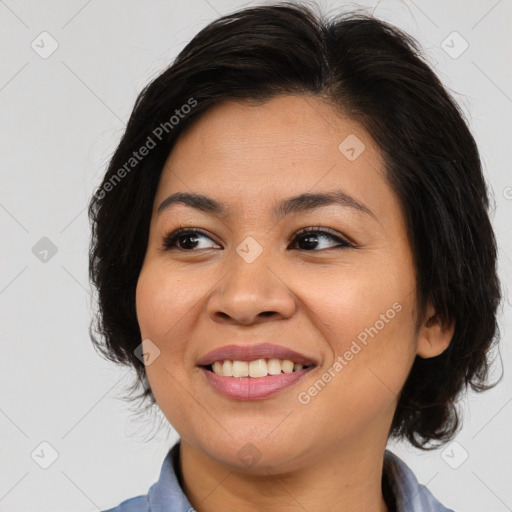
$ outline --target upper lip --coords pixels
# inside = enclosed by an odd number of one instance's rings
[[[317,362],[307,356],[285,347],[269,343],[261,343],[250,345],[237,345],[233,344],[224,346],[214,350],[201,357],[197,363],[198,366],[207,366],[216,361],[232,360],[245,361],[252,361],[258,359],[270,359],[274,358],[282,360],[290,360],[295,363],[306,365],[317,365]]]

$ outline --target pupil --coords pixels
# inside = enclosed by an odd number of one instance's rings
[[[188,246],[188,248],[186,243],[184,244],[181,243],[184,239],[191,239],[195,237],[195,235],[191,234],[184,234],[186,235],[182,235],[180,239],[180,243],[181,247],[186,249],[190,248],[194,248],[196,246],[194,245],[192,247]],[[196,240],[191,243],[193,244],[197,244],[197,240]]]
[[[317,243],[318,243],[315,236],[310,235],[303,238],[306,242],[306,247],[311,248],[315,248]]]

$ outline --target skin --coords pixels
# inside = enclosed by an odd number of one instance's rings
[[[137,285],[136,306],[142,337],[157,346],[161,353],[145,369],[158,405],[181,437],[182,486],[193,507],[200,512],[257,510],[375,512],[387,511],[381,488],[383,456],[399,393],[417,356],[433,357],[445,351],[452,337],[453,326],[443,328],[434,319],[431,305],[418,332],[415,328],[417,310],[413,261],[400,204],[384,176],[383,158],[372,139],[358,123],[338,113],[319,97],[285,95],[258,106],[228,100],[213,107],[183,132],[166,162],[156,194],[146,256]],[[297,383],[264,400],[246,401],[227,398],[211,388],[196,361],[209,351],[231,343],[250,344],[263,340],[282,345],[319,360],[319,366]],[[276,201],[306,192],[325,192],[340,188],[370,209],[374,216],[337,204],[287,216],[278,222],[270,214]],[[299,403],[298,394],[309,389],[349,348],[360,332],[371,326],[397,302],[403,307],[308,404]],[[209,196],[228,206],[230,214],[220,218],[179,203],[157,214],[158,205],[173,192],[194,192]],[[193,248],[162,250],[164,237],[181,226],[205,230],[194,245],[182,237],[181,246]],[[357,248],[342,247],[327,235],[316,235],[317,245],[293,237],[302,227],[330,228],[340,239],[348,238]],[[365,144],[365,151],[352,162],[337,147],[351,133]],[[262,247],[262,253],[249,264],[235,250],[250,235]],[[249,442],[261,457],[249,467],[237,455]]]

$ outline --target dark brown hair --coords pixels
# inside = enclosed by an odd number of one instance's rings
[[[137,99],[125,132],[111,160],[103,181],[90,201],[89,211],[92,227],[90,254],[90,277],[98,292],[99,313],[90,330],[95,347],[108,359],[135,369],[137,378],[132,391],[142,385],[142,392],[137,398],[155,403],[142,362],[134,352],[142,341],[135,309],[135,290],[147,246],[152,207],[162,168],[180,133],[210,107],[225,99],[265,101],[279,94],[312,94],[323,98],[361,124],[378,144],[386,163],[386,177],[398,197],[405,217],[417,275],[418,324],[424,320],[426,302],[430,300],[439,319],[445,322],[455,321],[455,331],[449,348],[436,358],[424,359],[417,356],[399,399],[390,434],[397,439],[406,438],[416,447],[430,450],[429,441],[446,442],[453,437],[460,425],[455,403],[460,392],[469,385],[477,392],[492,387],[487,384],[492,344],[499,337],[496,316],[501,297],[496,265],[497,253],[495,238],[488,215],[489,203],[477,147],[459,108],[423,58],[417,42],[402,31],[365,13],[344,13],[329,19],[300,4],[282,3],[244,9],[214,21],[198,33],[162,74],[145,87]],[[149,146],[150,138],[154,145],[142,157],[138,149]]]

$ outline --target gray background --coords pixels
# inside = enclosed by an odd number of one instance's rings
[[[85,206],[121,136],[136,96],[143,86],[163,70],[198,30],[220,15],[254,3],[222,0],[154,1],[0,1],[1,46],[0,77],[2,171],[0,205],[2,235],[0,281],[1,335],[0,377],[1,381],[0,417],[1,441],[0,511],[91,511],[111,507],[123,500],[144,493],[158,477],[164,455],[177,438],[175,431],[163,429],[155,441],[146,443],[143,436],[152,429],[131,419],[119,394],[132,380],[126,369],[101,360],[88,338],[88,326],[93,309],[87,277],[88,223]],[[367,5],[379,17],[405,29],[420,41],[432,65],[467,113],[483,159],[484,170],[495,195],[494,223],[500,249],[500,273],[507,298],[499,315],[502,334],[501,356],[506,370],[511,364],[512,315],[507,291],[511,282],[512,175],[510,165],[512,90],[511,0],[429,2],[421,0],[401,2],[383,0],[379,2],[319,2],[324,11]],[[452,446],[425,454],[406,446],[389,444],[442,503],[458,512],[500,512],[512,509],[512,393],[508,371],[496,389],[480,395],[471,394],[463,401],[465,426]],[[53,44],[59,47],[49,56]]]

